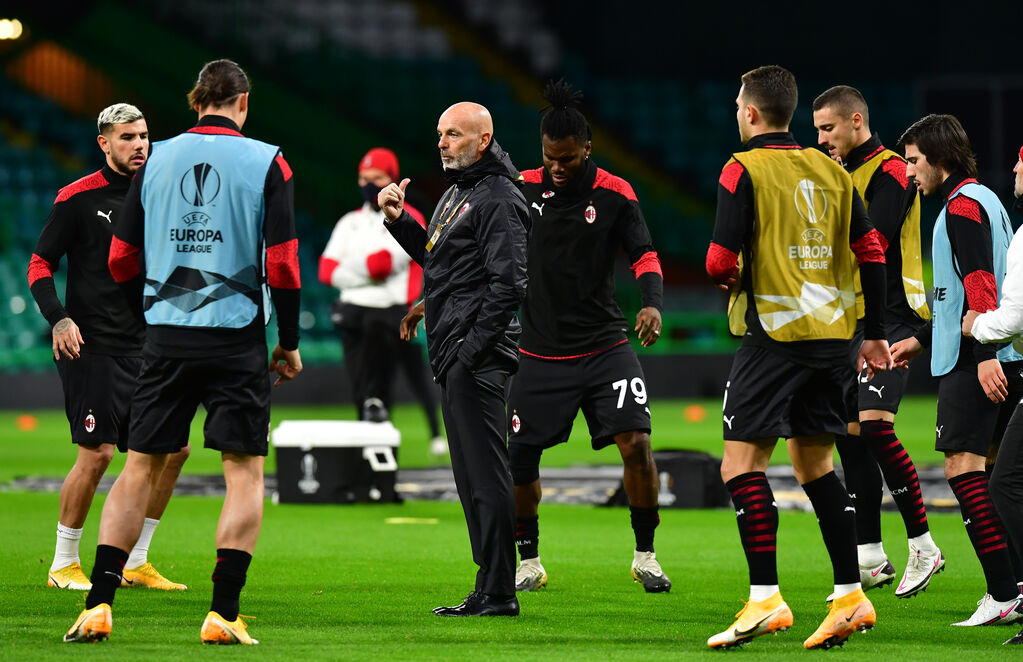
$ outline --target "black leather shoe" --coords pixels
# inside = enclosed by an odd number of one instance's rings
[[[442,616],[460,617],[467,616],[517,616],[519,612],[519,604],[514,594],[509,596],[499,596],[473,591],[459,605],[451,607],[437,607],[432,611],[436,614]]]

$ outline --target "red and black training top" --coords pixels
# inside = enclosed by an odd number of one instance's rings
[[[143,317],[129,302],[127,293],[115,283],[108,269],[107,260],[115,223],[121,213],[131,179],[104,165],[102,169],[70,184],[59,191],[29,264],[27,274],[31,292],[42,314],[52,326],[69,316],[80,329],[84,342],[80,351],[121,356],[136,356],[140,354],[145,332]],[[64,306],[58,297],[53,277],[61,260],[67,256],[67,279]]]
[[[630,326],[615,300],[614,270],[616,255],[624,249],[641,291],[642,306],[661,309],[663,294],[661,267],[636,196],[630,184],[588,162],[564,189],[555,188],[545,168],[523,171],[523,193],[530,208],[531,223],[527,254],[528,289],[520,314],[523,332],[519,343],[521,353],[541,358],[569,358],[598,352],[625,342]]]
[[[998,306],[997,282],[995,277],[991,231],[991,222],[983,206],[978,201],[961,194],[949,203],[948,199],[964,184],[978,181],[957,172],[950,175],[938,189],[937,196],[948,205],[946,212],[946,228],[954,259],[962,278],[966,297],[961,315],[965,315],[967,310],[982,311],[995,310]],[[972,367],[983,361],[996,358],[1001,345],[981,343],[970,337],[961,336],[957,367]],[[930,346],[933,327],[932,319],[915,335],[925,347]]]
[[[734,162],[722,171],[719,180],[716,219],[712,242],[707,253],[706,264],[707,272],[714,280],[722,282],[735,274],[739,253],[756,249],[751,245],[755,220],[754,190],[751,175],[740,163]],[[854,189],[849,244],[857,258],[865,303],[864,331],[866,339],[885,339],[884,314],[886,304],[884,240],[871,223],[859,194]],[[766,347],[792,361],[806,365],[830,364],[847,360],[849,340],[810,340],[781,342],[771,339],[760,324],[750,281],[750,270],[746,269],[738,286],[749,294],[746,318],[747,330],[742,343]],[[745,150],[759,148],[802,149],[789,132],[775,132],[756,136],[743,145]]]

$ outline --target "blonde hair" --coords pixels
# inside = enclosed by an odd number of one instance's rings
[[[116,103],[103,109],[98,116],[97,121],[97,130],[102,134],[109,130],[113,125],[120,123],[130,123],[144,118],[143,114],[136,106],[126,103]]]

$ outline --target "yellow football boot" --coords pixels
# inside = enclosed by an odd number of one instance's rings
[[[170,581],[160,574],[149,561],[137,568],[131,569],[125,568],[122,573],[121,587],[143,587],[162,590],[187,590],[186,585]]]
[[[737,620],[730,628],[709,638],[706,644],[713,648],[728,648],[742,645],[759,636],[776,633],[787,630],[793,623],[793,614],[778,591],[764,601],[749,601],[736,616]]]
[[[205,644],[219,644],[224,645],[241,644],[252,645],[260,643],[247,634],[247,627],[240,614],[234,622],[228,621],[218,613],[214,611],[210,611],[203,622],[201,629],[201,641]]]

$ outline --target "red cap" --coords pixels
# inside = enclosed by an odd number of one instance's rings
[[[378,169],[386,173],[394,181],[398,181],[399,171],[399,164],[396,155],[389,149],[377,147],[370,150],[361,159],[358,170],[359,173],[367,169]]]
[[[1019,157],[1022,162],[1023,160],[1023,146],[1021,146],[1019,153]]]

